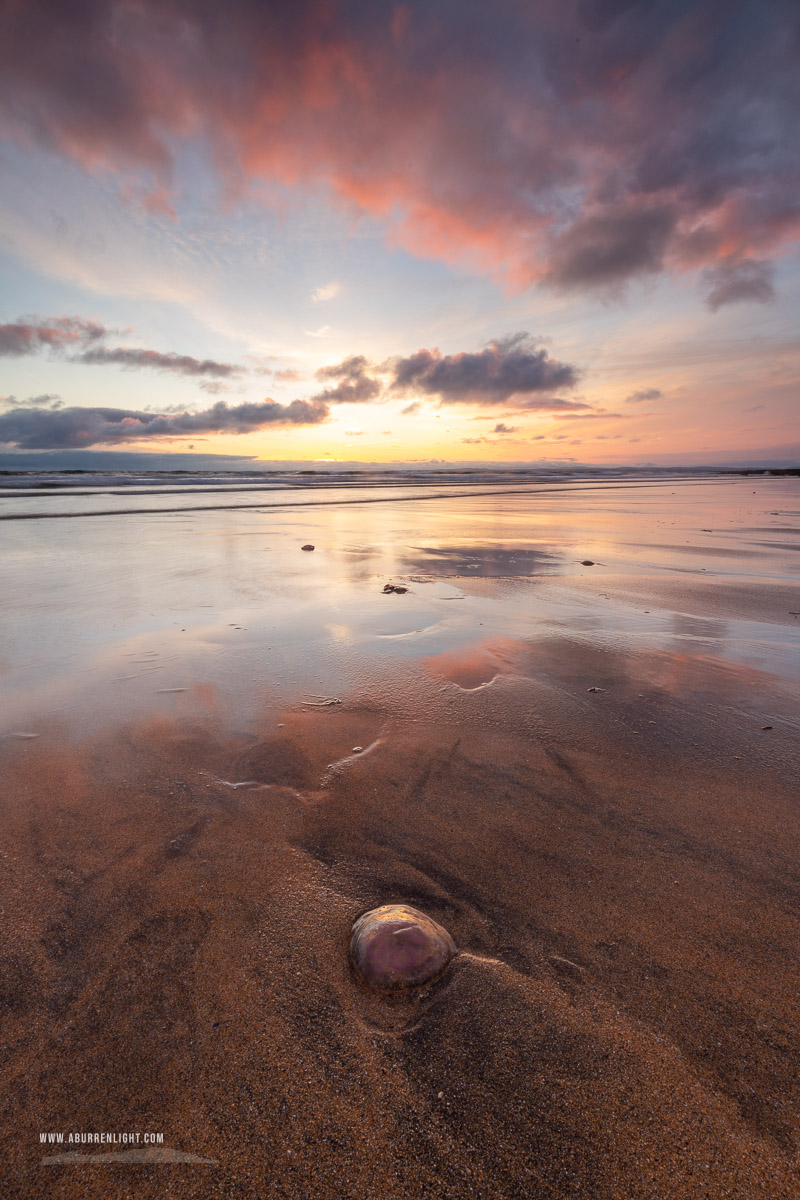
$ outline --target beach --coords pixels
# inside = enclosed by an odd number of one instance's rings
[[[295,1200],[515,1198],[790,1200],[798,1195],[800,632],[800,483],[796,478],[724,477],[394,482],[244,490],[233,481],[211,493],[77,482],[54,493],[0,494],[3,708],[0,742],[3,892],[2,1194],[17,1197],[278,1197]],[[447,928],[459,951],[439,979],[409,992],[375,993],[360,981],[347,954],[352,924],[363,912],[386,903],[412,904]]]

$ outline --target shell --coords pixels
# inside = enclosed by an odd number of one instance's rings
[[[350,947],[352,962],[365,983],[382,990],[400,990],[420,986],[440,975],[457,951],[451,935],[441,926],[425,914],[405,904],[387,904],[363,914],[353,925]]]

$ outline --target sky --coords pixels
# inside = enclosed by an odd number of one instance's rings
[[[57,462],[60,452],[127,452],[232,457],[229,462],[554,463],[693,465],[800,461],[800,7],[792,0],[524,0],[292,0],[0,0],[0,455]]]

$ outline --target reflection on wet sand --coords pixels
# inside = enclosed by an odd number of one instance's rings
[[[546,549],[532,549],[528,548],[504,549],[494,546],[480,546],[472,542],[462,546],[410,547],[404,554],[403,568],[411,572],[430,573],[438,577],[457,577],[473,573],[479,577],[496,578],[514,576],[530,576],[555,571],[562,557],[551,546]]]
[[[501,674],[526,673],[530,655],[529,647],[525,643],[507,639],[492,639],[455,650],[446,651],[426,659],[426,668],[434,675],[439,675],[465,689],[474,689],[491,681]]]
[[[796,557],[767,547],[758,561],[725,557],[727,575],[712,579],[679,555],[673,521],[698,524],[693,484],[677,501],[650,491],[628,512],[618,498],[588,512],[492,496],[433,511],[396,504],[306,516],[237,514],[149,519],[119,547],[119,524],[98,517],[65,541],[66,522],[22,522],[11,538],[1,583],[9,617],[0,651],[9,702],[0,732],[4,936],[1,943],[3,1193],[69,1200],[227,1196],[289,1200],[538,1198],[795,1200],[798,1139],[798,727]],[[449,931],[459,952],[438,976],[410,992],[375,994],[356,976],[348,946],[357,916],[388,903],[412,905]],[[42,1165],[39,1130],[163,1130],[173,1161]],[[702,525],[754,520],[707,488]],[[665,526],[658,556],[632,547],[648,528]],[[387,580],[409,590],[384,595]]]
[[[800,715],[800,697],[798,691],[766,670],[726,661],[704,652],[707,644],[723,637],[725,622],[675,617],[674,649],[668,650],[649,649],[644,653],[632,649],[622,654],[617,647],[599,645],[579,637],[539,637],[535,639],[485,639],[424,659],[426,670],[467,690],[476,689],[502,676],[528,677],[574,693],[603,691],[612,694],[617,701],[643,700],[648,692],[663,699],[672,698],[691,709],[701,699],[708,703],[747,702],[770,709],[777,703],[791,725]],[[687,639],[703,648],[689,651]]]

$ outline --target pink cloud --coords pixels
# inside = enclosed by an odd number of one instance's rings
[[[149,208],[170,215],[175,144],[188,136],[206,137],[230,195],[254,178],[313,189],[327,188],[346,206],[385,219],[396,242],[412,250],[494,273],[519,287],[538,279],[569,288],[618,288],[637,275],[727,263],[725,279],[710,276],[711,304],[769,299],[769,268],[762,260],[799,235],[800,204],[793,137],[792,83],[798,72],[798,42],[787,33],[793,9],[776,0],[766,20],[757,0],[730,6],[699,0],[688,6],[612,4],[599,0],[547,0],[535,5],[444,4],[363,5],[351,0],[230,0],[223,6],[174,0],[89,0],[76,6],[57,0],[30,0],[5,7],[0,72],[0,121],[6,133],[72,157],[91,169],[140,170],[152,177],[145,194]]]

